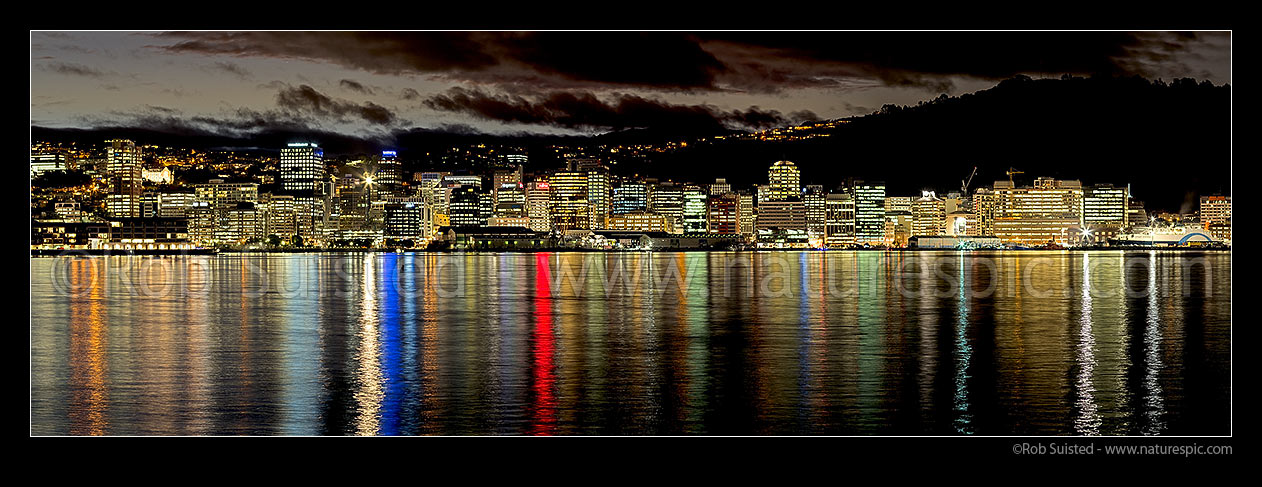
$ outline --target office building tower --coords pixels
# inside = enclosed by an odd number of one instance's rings
[[[826,227],[825,244],[831,248],[838,248],[854,244],[855,240],[855,211],[854,200],[849,194],[843,193],[827,194],[825,202],[826,210]]]
[[[937,236],[946,234],[947,214],[945,200],[936,196],[934,191],[923,191],[921,197],[913,201],[911,205],[912,223],[912,236]]]
[[[731,185],[727,182],[725,178],[717,178],[714,183],[709,186],[709,195],[720,195],[728,193],[732,191]]]
[[[622,214],[634,212],[642,212],[648,210],[648,187],[646,183],[638,181],[624,181],[613,189],[611,214]]]
[[[855,243],[859,245],[881,245],[885,243],[885,183],[856,181],[850,189],[850,194],[854,200],[855,208]]]
[[[281,150],[279,173],[282,190],[290,192],[313,192],[319,189],[320,183],[326,178],[326,172],[323,160],[323,151],[315,143],[291,143]]]
[[[392,150],[384,150],[381,155],[373,178],[372,183],[381,194],[392,195],[396,194],[401,190],[402,176],[402,165],[398,158],[397,152]]]
[[[683,190],[684,203],[682,217],[683,226],[682,231],[686,233],[701,233],[706,232],[707,220],[707,197],[705,192],[701,187],[693,185],[686,185]]]
[[[112,218],[132,218],[141,216],[141,196],[143,188],[142,163],[141,150],[130,140],[115,139],[107,141],[106,175],[108,179],[108,193],[106,197],[106,211]]]
[[[1081,229],[1083,214],[1083,190],[1080,182],[1075,180],[1058,180],[1041,176],[1035,180],[1033,187],[1017,188],[1009,181],[997,181],[994,186],[995,204],[993,228],[997,237],[1003,242],[1027,245],[1038,245],[1050,243],[1068,244],[1076,243],[1077,236],[1070,236],[1070,229]]]
[[[710,196],[707,204],[706,231],[712,234],[742,234],[740,208],[741,203],[739,195],[729,191]]]
[[[776,161],[769,170],[768,179],[769,194],[767,196],[767,201],[782,201],[800,198],[802,193],[800,181],[800,173],[795,164],[789,161]]]

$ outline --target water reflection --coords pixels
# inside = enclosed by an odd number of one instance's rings
[[[1230,253],[1018,253],[757,252],[753,253],[585,253],[248,255],[32,259],[32,432],[38,434],[321,434],[348,435],[493,434],[1219,434],[1230,432]]]

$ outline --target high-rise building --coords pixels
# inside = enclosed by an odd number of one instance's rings
[[[921,197],[912,202],[911,208],[912,220],[912,236],[937,236],[946,234],[946,217],[947,213],[945,201],[937,196],[933,191],[923,191]]]
[[[688,185],[684,187],[683,193],[684,203],[682,216],[683,232],[688,233],[699,233],[706,232],[707,224],[707,198],[706,193],[701,187],[693,185]]]
[[[707,232],[714,234],[742,234],[740,212],[740,196],[729,191],[711,196],[708,201],[707,216]]]
[[[108,140],[106,169],[109,185],[106,201],[106,210],[109,215],[116,218],[128,218],[141,217],[141,197],[143,188],[142,161],[141,151],[131,140]]]
[[[709,186],[709,195],[719,195],[731,192],[732,190],[731,185],[727,182],[725,178],[718,178]]]
[[[802,193],[799,171],[795,164],[789,161],[776,161],[769,170],[769,193],[767,197],[767,201],[782,201],[801,198]]]
[[[969,236],[993,236],[994,232],[993,221],[994,221],[995,195],[992,189],[983,187],[976,189],[971,199],[972,211],[976,220],[976,225],[969,228]]]
[[[645,182],[637,181],[624,181],[617,186],[613,190],[611,214],[622,214],[634,212],[642,212],[648,210],[648,187]]]
[[[682,221],[684,205],[684,193],[683,188],[668,182],[651,185],[649,197],[649,211],[663,215],[672,220],[672,226],[676,228],[682,228]]]
[[[526,190],[520,183],[503,183],[503,185],[499,186],[494,194],[495,201],[494,216],[498,218],[527,218]]]
[[[402,178],[402,166],[398,158],[397,152],[392,150],[384,150],[381,154],[374,177],[372,182],[381,193],[393,195],[397,193],[401,188]]]
[[[1087,187],[1083,191],[1083,224],[1089,227],[1094,226],[1111,226],[1122,227],[1127,224],[1127,203],[1129,196],[1127,188],[1121,188],[1106,184]]]
[[[826,226],[825,245],[831,248],[836,248],[853,244],[855,240],[855,210],[854,201],[851,195],[843,193],[827,194],[825,203],[826,209]]]
[[[856,181],[850,190],[855,206],[855,243],[861,245],[881,245],[885,243],[885,183]]]
[[[1231,197],[1219,195],[1209,195],[1200,197],[1199,215],[1200,221],[1205,224],[1225,222],[1231,220]]]
[[[996,181],[994,189],[995,196],[994,227],[995,234],[1002,242],[1035,245],[1053,242],[1063,244],[1075,243],[1076,235],[1070,235],[1070,229],[1081,229],[1083,213],[1083,190],[1080,182],[1075,180],[1058,180],[1041,176],[1035,180],[1033,187],[1018,188],[1007,181]]]
[[[1219,239],[1231,241],[1231,196],[1208,195],[1200,197],[1199,217],[1203,228]]]
[[[449,220],[451,226],[486,226],[486,221],[481,207],[483,195],[479,188],[471,186],[459,186],[451,190]]]
[[[314,191],[319,189],[319,183],[325,179],[326,172],[323,160],[323,151],[315,143],[291,143],[281,150],[279,173],[282,189],[286,191]]]
[[[428,207],[425,203],[423,198],[397,198],[389,198],[385,203],[383,221],[383,235],[386,240],[402,241],[411,240],[414,245],[418,246],[423,242],[430,239],[432,227]]]
[[[752,239],[756,232],[756,218],[754,198],[753,194],[737,193],[740,205],[739,209],[740,225],[740,233],[747,239]]]
[[[610,174],[607,170],[598,167],[587,170],[587,198],[590,206],[589,213],[590,222],[586,228],[593,229],[601,229],[606,227],[611,205],[612,195],[612,187]]]
[[[529,220],[529,227],[532,231],[541,232],[546,232],[551,229],[551,225],[549,208],[550,204],[550,183],[545,180],[536,180],[527,184],[526,189],[526,194],[527,216]]]
[[[553,173],[548,183],[550,190],[549,212],[552,230],[561,231],[591,229],[590,206],[588,200],[588,173],[584,171],[559,171]]]
[[[821,186],[808,186],[802,197],[805,209],[807,240],[814,246],[819,247],[825,246],[827,212],[826,205],[826,195]]]
[[[1082,235],[1094,243],[1103,243],[1122,234],[1129,225],[1127,206],[1129,198],[1129,188],[1103,184],[1083,188],[1083,205],[1082,228],[1086,230]]]
[[[806,226],[806,205],[799,199],[795,200],[772,200],[759,202],[757,206],[756,226],[757,230],[776,230],[798,232],[805,236]]]

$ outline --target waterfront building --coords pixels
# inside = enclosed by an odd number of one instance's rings
[[[855,212],[854,199],[847,193],[835,193],[826,195],[825,204],[826,209],[825,228],[825,245],[830,248],[840,248],[855,243]]]
[[[849,190],[855,203],[856,222],[855,226],[856,244],[863,245],[880,245],[885,243],[885,184],[880,182],[870,182],[856,181]]]
[[[110,239],[111,223],[102,221],[31,220],[31,249],[94,249],[103,248]]]
[[[609,172],[602,167],[594,167],[586,171],[587,189],[587,199],[589,206],[589,222],[586,228],[591,229],[597,229],[604,228],[607,224],[607,219],[610,213],[612,190],[611,178]]]
[[[706,232],[714,234],[741,234],[740,199],[738,195],[729,191],[710,196],[707,204],[706,225]]]
[[[431,238],[431,220],[429,210],[423,199],[418,197],[412,198],[395,197],[385,200],[383,220],[383,236],[387,241],[387,245],[403,245],[405,241],[411,241],[412,247],[418,247]]]
[[[636,212],[648,211],[648,196],[649,192],[647,184],[641,181],[624,181],[617,186],[613,190],[611,213],[615,215]]]
[[[1075,180],[1058,180],[1041,176],[1035,180],[1033,187],[1017,188],[1009,181],[996,181],[994,188],[996,202],[994,221],[995,236],[1005,243],[1013,243],[1025,245],[1037,245],[1050,243],[1067,244],[1076,243],[1069,233],[1071,229],[1081,228],[1083,211],[1083,190],[1080,182]]]
[[[439,229],[439,240],[452,249],[464,250],[527,249],[552,247],[553,243],[546,232],[535,232],[527,228],[515,227],[472,227],[450,226]]]
[[[323,160],[323,151],[315,143],[291,143],[281,150],[279,173],[282,189],[286,191],[316,191],[319,187],[319,183],[326,178],[326,171]]]
[[[1231,196],[1212,195],[1208,196],[1200,196],[1199,217],[1201,222],[1205,224],[1225,222],[1231,220]]]
[[[756,221],[756,216],[754,195],[746,193],[737,193],[739,201],[740,234],[747,239],[752,239],[756,231],[755,225]]]
[[[1127,206],[1129,198],[1129,188],[1123,187],[1116,187],[1106,184],[1102,184],[1083,188],[1083,219],[1082,228],[1086,232],[1078,232],[1087,243],[1103,243],[1118,237],[1129,227]]]
[[[684,202],[684,192],[682,188],[669,182],[650,185],[649,206],[649,211],[663,215],[672,220],[672,224],[677,228],[682,227],[682,221]]]
[[[537,180],[527,184],[525,192],[526,202],[527,207],[526,211],[529,222],[529,228],[538,232],[547,232],[551,230],[551,225],[549,207],[550,197],[550,185],[548,181],[544,180]]]
[[[449,210],[450,225],[459,227],[474,226],[485,226],[486,222],[481,207],[483,195],[479,188],[472,186],[459,186],[452,189]]]
[[[1200,197],[1199,217],[1204,229],[1209,230],[1213,236],[1226,241],[1231,241],[1231,196],[1208,195]]]
[[[945,200],[936,196],[933,191],[923,191],[921,197],[916,199],[911,205],[912,223],[912,232],[914,236],[934,236],[946,234],[947,213]]]
[[[499,186],[494,194],[495,204],[493,216],[497,218],[528,218],[526,200],[526,191],[524,187],[521,183],[504,183]]]
[[[550,188],[550,197],[549,212],[552,230],[563,231],[578,229],[591,229],[590,205],[588,199],[588,173],[581,171],[559,171],[553,173],[548,183]]]
[[[660,232],[675,233],[676,229],[671,218],[664,215],[643,211],[611,215],[609,219],[608,230],[646,232]]]
[[[976,189],[971,199],[972,212],[976,220],[976,225],[969,228],[970,236],[989,236],[994,235],[993,220],[994,222],[995,195],[993,189],[981,187]]]
[[[1097,226],[1106,226],[1123,227],[1127,225],[1127,204],[1129,197],[1127,188],[1119,188],[1108,184],[1089,186],[1083,190],[1083,224],[1088,227]]]
[[[1128,203],[1127,208],[1127,221],[1130,226],[1145,226],[1149,224],[1150,220],[1142,201],[1131,198]]]
[[[971,212],[960,210],[946,214],[946,223],[943,235],[950,236],[970,236],[976,233],[974,229],[977,225],[976,216]]]
[[[759,202],[757,208],[756,229],[761,230],[790,230],[794,232],[800,232],[806,239],[806,208],[804,202],[798,200],[774,200]]]
[[[684,204],[682,216],[682,231],[685,233],[702,233],[706,232],[707,224],[707,196],[705,191],[701,187],[693,185],[686,185],[683,190]]]
[[[826,195],[823,190],[822,186],[808,186],[802,197],[805,210],[806,228],[808,239],[814,247],[821,247],[825,246],[826,230]]]
[[[910,211],[885,212],[884,239],[884,244],[889,247],[898,248],[904,248],[908,246],[909,239],[913,236],[913,217]]]

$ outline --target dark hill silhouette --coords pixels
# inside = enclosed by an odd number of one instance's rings
[[[1037,175],[1081,180],[1085,183],[1132,184],[1133,195],[1153,208],[1177,211],[1201,194],[1230,192],[1231,167],[1231,87],[1184,79],[1167,82],[1132,78],[1086,78],[1034,79],[1019,77],[1001,82],[991,89],[955,97],[943,96],[911,107],[886,106],[872,115],[857,117],[831,131],[831,137],[795,142],[732,142],[692,146],[660,160],[648,172],[667,172],[675,177],[700,179],[723,177],[740,184],[765,183],[767,166],[777,159],[793,160],[802,168],[804,182],[836,187],[847,177],[886,181],[891,194],[912,195],[923,189],[956,190],[975,165],[980,168],[971,188],[1008,178],[1003,172],[1011,166],[1026,172],[1016,182],[1028,184]]]

